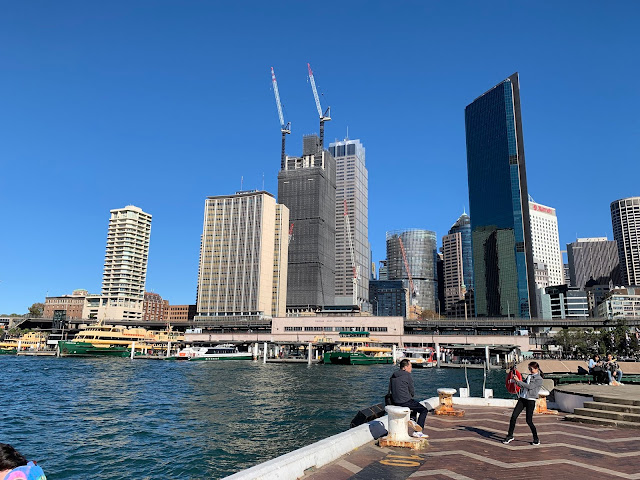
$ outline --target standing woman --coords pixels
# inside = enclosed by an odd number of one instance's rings
[[[503,441],[504,444],[508,444],[514,439],[513,435],[517,418],[521,413],[523,409],[526,409],[526,421],[530,428],[533,435],[533,440],[532,445],[541,445],[533,421],[533,414],[539,391],[543,384],[543,380],[540,374],[539,365],[537,362],[533,361],[528,364],[528,368],[530,373],[525,382],[512,377],[511,382],[519,386],[518,400],[511,417],[508,434]]]

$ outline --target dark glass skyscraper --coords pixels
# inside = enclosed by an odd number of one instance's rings
[[[522,128],[518,77],[515,73],[479,97],[465,108],[466,143],[471,225],[475,298],[475,312],[477,316],[514,316],[524,318],[536,317],[535,285]]]

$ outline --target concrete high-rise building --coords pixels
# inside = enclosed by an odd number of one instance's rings
[[[473,256],[471,232],[471,218],[464,212],[451,227],[448,233],[453,234],[457,232],[461,233],[463,272],[464,284],[467,290],[471,290],[474,288],[473,273]]]
[[[423,310],[437,311],[437,255],[436,234],[432,231],[417,229],[387,232],[386,239],[388,280],[402,280],[404,285],[410,292],[410,303],[408,307],[416,306]],[[404,247],[404,251],[412,279],[414,292],[411,292],[410,279],[404,261],[401,243]]]
[[[369,302],[369,284],[371,264],[370,257],[371,252],[368,235],[368,173],[365,163],[365,149],[359,140],[346,140],[330,143],[329,152],[335,158],[336,178],[335,232],[335,304],[340,305],[353,305],[353,271],[351,261],[350,249],[345,220],[345,201],[349,219],[355,264],[357,271],[357,305],[366,306]]]
[[[290,215],[291,240],[289,246],[287,301],[287,311],[305,310],[313,310],[325,305],[333,305],[335,296],[335,255],[336,181],[335,160],[327,150],[319,151],[319,139],[315,134],[303,138],[303,157],[286,156],[284,168],[278,173],[278,203],[288,207]]]
[[[535,285],[529,209],[520,103],[518,74],[515,73],[479,97],[465,108],[465,122],[469,194],[473,252],[475,315],[494,317],[512,315],[523,318],[536,317]]]
[[[617,243],[621,275],[624,285],[640,285],[640,197],[629,197],[612,202],[610,205],[614,238]]]
[[[388,272],[387,261],[385,260],[381,260],[378,272],[378,280],[388,280]]]
[[[287,207],[277,203],[272,195],[263,191],[249,191],[230,195],[207,197],[206,202],[201,247],[197,294],[197,314],[194,321],[214,325],[246,324],[246,319],[265,320],[277,316],[284,316],[286,311],[287,261],[289,212]]]
[[[615,285],[619,285],[621,281],[618,252],[618,244],[614,241],[610,241],[605,237],[594,237],[592,238],[579,238],[574,242],[567,244],[567,252],[570,280],[571,285],[584,291],[586,283],[593,279],[597,285],[609,285],[610,281]]]
[[[547,283],[544,287],[549,286],[561,285],[565,284],[564,273],[564,267],[560,249],[557,216],[555,209],[535,202],[530,198],[529,207],[531,226],[531,233],[533,256],[539,263],[543,263],[546,267],[548,276]]]
[[[453,316],[455,304],[460,300],[464,300],[466,291],[464,280],[463,254],[462,235],[459,231],[455,233],[446,235],[442,239],[443,275],[440,279],[444,284],[444,310],[448,316]]]
[[[136,206],[129,205],[121,209],[110,210],[110,216],[102,286],[102,296],[97,316],[99,320],[141,320],[143,316],[143,306],[152,216]]]

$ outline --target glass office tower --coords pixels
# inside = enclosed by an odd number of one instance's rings
[[[466,143],[472,241],[476,316],[512,316],[524,318],[536,317],[535,287],[529,211],[519,92],[519,79],[517,72],[479,97],[465,108]]]

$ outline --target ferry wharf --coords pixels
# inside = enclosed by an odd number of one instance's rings
[[[531,445],[532,438],[523,413],[518,420],[513,441],[507,445],[501,444],[507,432],[514,400],[454,397],[454,406],[464,408],[464,416],[437,416],[430,413],[424,431],[429,437],[427,446],[422,450],[394,447],[380,447],[378,439],[381,424],[383,432],[388,427],[386,416],[226,478],[235,480],[246,479],[361,480],[448,479],[461,480],[516,479],[577,477],[581,480],[640,479],[640,386],[626,386],[566,385],[559,391],[563,408],[570,409],[555,415],[535,414],[534,420],[541,442],[538,446]],[[350,431],[352,436],[368,434],[369,440],[351,448],[329,461],[313,462],[344,445]],[[316,456],[311,465],[296,473],[291,461],[296,462],[296,454],[305,457]],[[582,421],[584,410],[615,412]],[[433,406],[437,405],[437,398],[425,400]],[[551,402],[549,408],[558,408],[559,404]],[[597,407],[595,401],[605,405]]]

